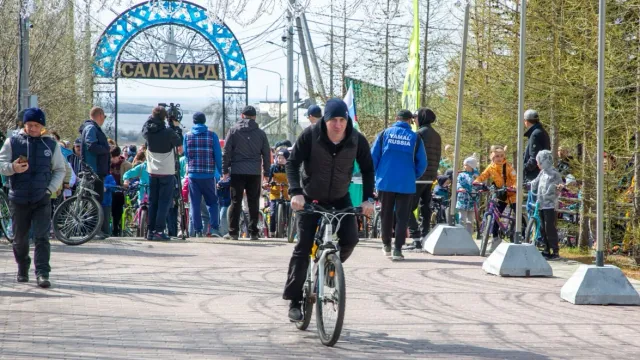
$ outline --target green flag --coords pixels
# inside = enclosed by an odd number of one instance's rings
[[[419,16],[418,0],[413,0],[414,16],[414,25],[409,45],[409,62],[407,72],[404,83],[402,97],[402,104],[403,108],[412,111],[416,111],[419,106],[419,57],[420,39],[419,34],[420,30],[418,14]]]

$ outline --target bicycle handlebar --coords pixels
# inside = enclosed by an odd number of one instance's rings
[[[311,203],[306,203],[303,210],[297,212],[308,213],[320,213],[339,214],[343,214],[362,215],[362,207],[350,207],[343,209],[338,210],[336,209],[327,209],[317,204]]]

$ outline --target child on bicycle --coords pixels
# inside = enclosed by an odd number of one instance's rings
[[[480,184],[490,179],[497,189],[508,188],[514,188],[516,185],[516,172],[506,159],[506,155],[503,146],[495,145],[491,147],[491,157],[492,163],[475,179],[474,184]],[[498,209],[502,214],[508,204],[514,214],[515,213],[516,193],[502,191],[497,195],[499,200]],[[499,237],[498,232],[499,228],[498,221],[500,219],[495,219],[492,231],[492,240],[491,251],[495,250],[502,241]]]
[[[281,189],[279,185],[277,185],[283,183],[288,184],[288,180],[285,167],[289,155],[289,151],[283,148],[277,151],[276,163],[271,166],[268,180],[263,186],[270,189],[269,199],[270,201],[270,212],[269,237],[275,237],[277,220],[276,218],[277,206],[278,202],[273,201],[281,198]],[[283,187],[282,194],[285,200],[289,200],[288,185]],[[271,182],[275,182],[276,185],[271,185]]]
[[[470,157],[464,160],[464,170],[458,174],[457,183],[457,197],[456,208],[458,211],[460,218],[460,223],[465,226],[469,233],[473,235],[473,231],[475,216],[475,211],[474,211],[478,198],[472,195],[473,189],[473,182],[476,176],[475,173],[475,169],[477,166],[477,159]]]
[[[542,254],[546,259],[551,260],[558,259],[559,255],[558,234],[556,226],[557,215],[555,210],[559,191],[564,186],[561,174],[553,167],[553,157],[551,152],[547,150],[542,150],[537,154],[536,159],[538,166],[541,170],[538,176],[531,182],[527,185],[536,196],[539,204],[540,223],[540,229],[545,245],[545,249]]]
[[[102,224],[102,231],[103,235],[108,236],[111,234],[110,229],[110,225],[112,212],[112,199],[114,190],[117,186],[114,176],[110,174],[105,177],[104,182],[104,194],[102,202],[102,207],[104,215],[104,220]]]
[[[135,179],[139,179],[138,198],[138,204],[142,203],[144,198],[147,193],[147,189],[150,182],[150,178],[149,174],[147,170],[147,162],[145,161],[140,162],[131,169],[125,172],[123,176],[124,184],[123,182],[124,187],[128,187],[131,181]],[[136,157],[140,156],[140,152]],[[136,162],[136,160],[133,161]]]

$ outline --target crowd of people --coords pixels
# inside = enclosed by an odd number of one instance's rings
[[[314,105],[306,111],[311,124],[294,142],[284,141],[271,147],[265,133],[256,122],[256,109],[249,105],[242,110],[240,119],[222,139],[207,127],[205,114],[193,114],[193,127],[183,135],[180,123],[171,118],[164,107],[155,107],[141,129],[146,144],[120,147],[105,135],[101,127],[106,117],[102,108],[95,107],[79,128],[79,136],[71,143],[63,141],[55,132],[47,132],[44,112],[34,107],[23,113],[23,128],[5,141],[0,153],[0,172],[7,180],[15,237],[13,247],[18,269],[17,281],[27,282],[30,264],[29,237],[35,241],[35,271],[40,287],[49,287],[49,234],[52,208],[63,198],[72,194],[76,177],[86,165],[99,177],[93,188],[106,216],[97,239],[123,235],[121,219],[125,202],[124,190],[138,182],[138,202],[148,202],[148,222],[144,233],[147,240],[164,241],[179,235],[176,195],[189,204],[189,225],[185,226],[193,237],[208,236],[236,240],[242,235],[240,220],[244,207],[248,209],[247,238],[257,241],[260,236],[258,226],[262,189],[268,191],[271,210],[270,237],[276,233],[276,201],[289,200],[293,210],[302,210],[306,203],[314,201],[325,207],[343,209],[359,203],[365,215],[372,216],[375,202],[380,201],[382,252],[395,261],[404,260],[403,250],[422,249],[422,241],[431,229],[431,200],[434,195],[450,199],[452,176],[457,176],[457,201],[454,205],[458,211],[460,223],[472,233],[475,219],[473,211],[477,197],[472,196],[474,185],[487,182],[498,188],[515,188],[517,170],[508,162],[504,146],[495,145],[490,150],[491,163],[480,173],[477,154],[466,157],[458,174],[452,174],[452,146],[442,147],[441,137],[434,127],[437,115],[429,108],[398,111],[395,124],[379,133],[371,144],[355,127],[343,100],[335,98],[327,101],[324,110]],[[537,112],[529,109],[524,116],[528,140],[523,162],[523,174],[528,188],[539,197],[545,258],[558,258],[558,240],[555,209],[559,191],[564,191],[572,181],[570,157],[565,149],[560,149],[559,162],[554,169],[548,135],[540,123]],[[290,301],[289,319],[299,320],[301,294],[319,216],[301,212],[297,218],[297,241],[290,262],[283,298]],[[355,217],[346,217],[339,230],[340,257],[343,262],[349,258],[358,242],[358,224]],[[499,211],[515,206],[514,192],[502,194]],[[350,189],[355,172],[362,178],[362,191],[355,199]],[[493,230],[492,250],[501,242],[496,223]],[[419,206],[422,222],[414,216]]]

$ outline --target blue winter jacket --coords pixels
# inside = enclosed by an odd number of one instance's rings
[[[375,171],[376,189],[380,191],[410,194],[415,193],[416,189],[415,181],[422,176],[427,166],[427,160],[425,150],[420,137],[413,131],[408,123],[399,121],[389,128],[385,130],[376,138],[371,151]]]
[[[104,180],[104,194],[103,198],[102,203],[101,205],[104,207],[108,207],[112,206],[112,195],[116,186],[117,186],[114,177],[111,175],[107,175]]]

